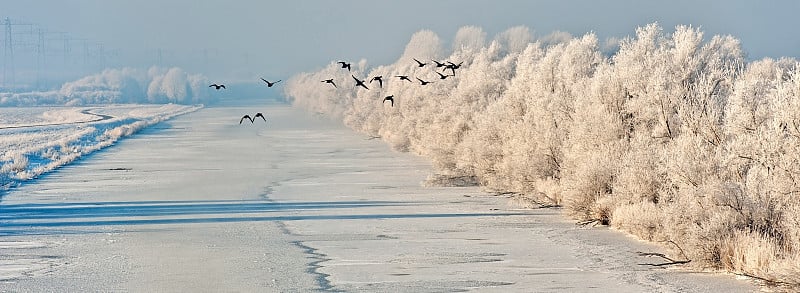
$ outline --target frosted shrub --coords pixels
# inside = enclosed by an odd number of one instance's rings
[[[612,191],[611,185],[615,168],[615,158],[619,157],[615,150],[607,147],[613,144],[618,135],[613,113],[608,113],[609,108],[602,101],[593,96],[589,88],[592,83],[590,79],[594,74],[598,66],[607,62],[599,54],[596,36],[591,34],[551,48],[542,63],[548,65],[550,52],[564,50],[558,55],[554,55],[552,68],[543,68],[543,83],[545,91],[550,91],[550,98],[543,104],[535,106],[540,111],[536,117],[541,117],[535,123],[541,131],[538,138],[547,141],[542,153],[551,159],[552,163],[562,181],[562,187],[565,204],[574,215],[585,220],[597,220],[605,224],[610,220],[613,200],[605,198],[610,196]],[[599,206],[598,202],[605,203]]]
[[[634,234],[643,239],[651,241],[663,241],[663,221],[661,217],[663,211],[658,208],[655,203],[646,201],[621,205],[617,205],[612,213],[613,215],[612,223],[614,227]]]
[[[734,92],[727,106],[727,111],[726,122],[729,130],[737,133],[745,131],[753,131],[768,119],[772,109],[769,108],[769,101],[765,98],[774,87],[774,79],[777,74],[777,65],[772,59],[766,59],[749,64],[747,69],[735,83]]]
[[[40,156],[49,160],[54,161],[59,160],[61,154],[60,153],[60,148],[52,147],[48,147],[48,148],[42,151],[41,150]]]
[[[405,62],[409,64],[413,62],[412,58],[420,59],[423,62],[427,62],[427,59],[438,58],[442,53],[443,49],[441,39],[435,32],[428,30],[421,30],[412,35],[399,61]]]
[[[517,152],[513,150],[528,148],[533,144],[527,142],[535,138],[531,135],[517,135],[529,129],[524,121],[527,109],[526,100],[528,96],[515,94],[498,97],[495,90],[509,88],[509,93],[518,91],[517,84],[527,86],[527,84],[517,82],[520,78],[525,79],[525,75],[517,70],[509,85],[502,81],[507,76],[511,76],[512,72],[505,72],[492,81],[496,85],[485,86],[476,93],[470,93],[471,96],[485,96],[491,100],[485,100],[486,105],[474,105],[485,110],[471,110],[476,112],[474,124],[476,129],[468,134],[466,141],[459,150],[462,165],[470,167],[484,180],[490,180],[494,183],[485,182],[494,188],[518,192],[522,192],[518,186],[514,187],[508,184],[520,182],[519,177],[525,176],[525,172],[515,173],[520,176],[513,178],[506,175],[510,175],[509,168],[514,168],[510,163],[526,164],[530,162],[527,157],[516,157],[519,155],[526,155],[525,151]],[[505,58],[498,66],[505,66],[508,62],[517,60]],[[489,72],[474,72],[472,79]],[[528,52],[517,58],[531,58]],[[536,170],[532,168],[524,168],[523,171]],[[487,176],[486,172],[491,172],[496,175]],[[465,160],[465,156],[472,156]],[[529,182],[525,180],[521,182]]]
[[[553,46],[559,44],[568,42],[574,38],[570,33],[562,31],[554,31],[549,34],[541,38],[540,42],[541,41],[545,47]]]
[[[527,174],[526,182],[535,182],[548,178],[561,179],[565,168],[564,145],[575,122],[575,100],[581,98],[585,92],[583,88],[602,59],[597,50],[597,39],[592,34],[550,47],[546,51],[543,57],[529,67],[519,69],[529,81],[520,81],[510,94],[526,96],[527,111],[523,117],[523,123],[517,132],[526,140],[516,145],[516,153],[528,156],[526,165],[516,168],[509,168],[510,173]],[[512,167],[518,164],[512,163]]]
[[[453,41],[453,51],[459,51],[459,50],[471,52],[475,52],[481,49],[485,48],[486,37],[486,33],[480,27],[474,26],[466,26],[461,28],[457,31]]]
[[[800,205],[796,201],[792,203],[789,203],[785,209],[784,215],[780,224],[783,227],[785,227],[786,231],[784,236],[786,240],[786,250],[792,252],[798,258],[800,258],[800,253],[796,253],[800,250]]]
[[[731,243],[732,268],[760,277],[769,279],[778,278],[787,282],[786,273],[778,273],[794,267],[789,261],[796,261],[800,253],[796,229],[797,215],[790,212],[796,210],[800,200],[800,187],[796,179],[800,172],[800,158],[797,151],[800,144],[798,128],[793,125],[798,125],[800,95],[796,62],[765,60],[752,64],[735,83],[726,121],[731,143],[727,162],[732,173],[731,184],[735,184],[739,193],[734,197],[729,197],[727,206],[741,215],[746,220],[740,229],[745,236],[740,236]],[[773,247],[755,262],[752,256],[754,252],[747,251],[747,241],[755,238],[760,242],[768,243]]]
[[[731,270],[741,272],[748,275],[761,277],[771,281],[778,281],[774,276],[781,274],[780,270],[786,265],[775,259],[774,256],[780,253],[779,245],[773,240],[748,232],[737,232],[727,239],[724,249],[724,257],[723,262],[726,267]]]
[[[517,26],[508,29],[497,36],[495,40],[502,44],[506,51],[511,54],[521,52],[527,48],[532,41],[532,37],[530,31],[527,27],[523,26]]]
[[[644,145],[648,142],[637,138],[631,143],[630,149],[620,156],[617,168],[614,172],[613,184],[614,194],[620,205],[641,203],[642,202],[659,203],[665,177],[664,171],[660,166],[660,148]]]
[[[592,80],[575,81],[579,86],[572,89],[574,97],[574,113],[569,113],[571,126],[562,147],[563,157],[561,165],[561,182],[565,204],[574,215],[583,220],[593,220],[607,223],[611,218],[618,199],[612,197],[615,191],[614,180],[620,175],[618,170],[622,165],[621,157],[627,143],[626,132],[623,121],[622,104],[625,98],[624,91],[607,60],[592,58],[585,61],[598,63],[597,67],[591,71],[583,70],[584,75],[596,77]]]
[[[524,110],[518,108],[523,106],[509,98],[504,98],[496,103],[489,106],[484,112],[477,115],[475,125],[476,131],[472,131],[464,140],[464,144],[471,147],[462,148],[457,159],[457,168],[465,170],[475,175],[482,185],[490,190],[507,191],[515,191],[510,188],[507,178],[499,175],[501,171],[499,165],[504,159],[505,154],[504,150],[510,142],[508,140],[508,132],[515,127],[516,121]],[[518,107],[515,112],[507,107]]]
[[[292,103],[296,106],[304,108],[313,113],[318,113],[325,114],[338,119],[342,118],[346,110],[352,108],[352,98],[353,100],[352,88],[340,84],[337,88],[319,82],[334,76],[338,82],[352,77],[343,73],[336,63],[331,63],[322,70],[314,73],[302,73],[294,76],[286,81],[286,87],[287,95]],[[303,97],[301,100],[295,97]]]
[[[146,93],[148,102],[159,103],[187,103],[197,101],[205,100],[206,95],[202,93],[208,82],[206,78],[199,75],[189,75],[183,70],[179,68],[162,69],[153,67],[148,72],[148,76],[153,79],[147,86]]]
[[[7,173],[9,171],[19,173],[25,171],[29,163],[28,157],[24,154],[20,153],[13,155],[11,163],[7,164],[4,168]]]
[[[462,144],[476,128],[476,117],[489,105],[495,102],[508,85],[506,81],[512,78],[511,64],[516,60],[516,56],[504,56],[500,54],[500,45],[494,41],[489,47],[482,49],[474,55],[474,59],[469,59],[462,61],[470,66],[461,70],[454,77],[449,78],[455,80],[448,82],[444,80],[438,81],[437,89],[446,89],[439,95],[433,95],[429,112],[419,111],[415,115],[425,115],[429,117],[425,127],[421,129],[418,148],[424,156],[428,156],[438,168],[457,175],[466,175],[473,176],[467,170],[459,167],[458,163],[461,151],[472,146]]]
[[[574,152],[567,159],[568,162],[575,162],[575,165],[570,164],[565,167],[564,177],[561,182],[563,190],[564,202],[570,213],[579,219],[597,221],[607,224],[611,218],[610,212],[612,208],[607,206],[610,202],[604,198],[612,196],[612,184],[613,166],[609,164],[605,156],[598,152],[589,152],[581,154]],[[606,205],[602,207],[596,204],[602,200]]]

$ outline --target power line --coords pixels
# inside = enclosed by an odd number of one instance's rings
[[[11,83],[14,83],[14,66],[13,47],[12,28],[12,24],[9,18],[7,16],[4,22],[5,26],[4,49],[4,55],[3,78],[3,88],[7,88],[9,81],[8,74],[10,70],[12,76],[10,80]]]
[[[108,48],[102,43],[83,38],[76,38],[65,32],[51,31],[42,26],[32,23],[17,21],[7,17],[3,21],[5,33],[3,40],[3,72],[2,87],[6,89],[20,87],[20,73],[22,73],[22,80],[33,79],[35,86],[40,87],[45,86],[45,81],[59,72],[69,75],[85,73],[90,70],[103,69],[112,60],[119,58],[119,50]],[[82,47],[82,54],[75,54],[74,47]],[[53,62],[53,56],[62,58],[64,62]],[[22,64],[22,71],[19,70]]]

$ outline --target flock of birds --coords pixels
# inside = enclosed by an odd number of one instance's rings
[[[255,119],[258,118],[262,118],[264,122],[266,122],[266,118],[263,114],[259,112],[252,116],[246,114],[242,116],[239,122],[239,124],[243,124],[241,123],[246,119],[247,119],[252,123],[254,123]],[[216,83],[209,85],[209,87],[213,87],[217,90],[223,89],[227,89],[225,85],[223,84],[219,84]],[[274,82],[271,82],[263,78],[259,78],[266,83],[267,87],[272,87],[276,84],[282,81],[278,80]]]
[[[239,124],[243,124],[242,123],[245,119],[249,119],[251,123],[254,123],[255,119],[260,117],[261,118],[266,122],[266,119],[264,115],[263,114],[259,112],[260,113],[257,113],[252,117],[246,114],[241,118]]]
[[[449,61],[442,62],[434,60],[430,60],[435,64],[435,68],[434,72],[439,75],[440,81],[456,75],[456,70],[462,66],[463,62],[456,64]],[[251,117],[248,113],[242,116],[239,122],[240,126],[247,118],[253,124],[257,118],[261,118],[265,123],[267,121],[264,115],[260,112]],[[355,82],[355,87],[362,87],[368,91],[367,80],[362,80],[351,74]],[[383,88],[383,76],[379,75],[371,78],[368,83],[378,82],[379,87]],[[382,101],[382,103],[389,102],[392,108],[394,105],[394,95],[388,95]],[[351,63],[343,61],[338,61],[342,68],[351,71]],[[260,77],[267,87],[272,87],[282,80],[272,82]],[[399,80],[404,81],[413,82],[408,75],[395,75]],[[223,89],[227,89],[225,85],[215,83],[208,86],[218,90]],[[427,81],[417,77],[413,77],[423,86],[433,83],[433,81]],[[412,58],[416,63],[419,68],[424,67],[429,64],[421,61],[415,58]],[[337,86],[333,78],[329,79],[323,80],[321,82],[329,84],[336,88]],[[442,67],[442,72],[437,71]],[[450,70],[450,74],[447,74],[447,70]]]
[[[463,61],[457,64],[449,61],[442,62],[434,60],[430,60],[435,64],[436,69],[442,68],[442,73],[437,70],[434,71],[439,77],[442,80],[456,75],[456,70],[462,66]],[[362,87],[367,90],[370,88],[366,85],[367,81],[358,78],[351,74],[351,77],[354,79],[355,83],[354,87]],[[372,77],[369,81],[370,84],[377,81],[380,88],[382,88],[383,82],[383,76],[380,75]],[[341,68],[351,71],[351,64],[344,61],[338,61],[337,63],[341,65]],[[383,99],[382,103],[389,101],[391,106],[393,107],[394,101],[394,95],[389,95]],[[427,81],[417,77],[413,77],[423,86],[433,83],[433,81]],[[413,82],[408,75],[394,75],[400,80],[404,80],[409,82]],[[418,67],[424,67],[429,64],[415,58],[411,58],[416,62]],[[337,86],[333,78],[329,79],[323,80],[321,82],[329,84],[336,88]],[[447,70],[450,70],[451,74],[447,74]]]

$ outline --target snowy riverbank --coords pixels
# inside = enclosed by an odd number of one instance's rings
[[[9,188],[71,162],[81,157],[113,144],[121,138],[133,134],[142,129],[168,119],[200,109],[202,106],[168,105],[114,105],[87,107],[18,107],[0,108],[0,195]]]

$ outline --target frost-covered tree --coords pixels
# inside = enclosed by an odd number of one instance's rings
[[[414,152],[431,159],[437,171],[451,177],[435,183],[454,184],[472,178],[491,191],[513,193],[537,203],[563,205],[576,219],[609,224],[675,249],[676,258],[685,258],[703,266],[712,266],[800,286],[800,185],[800,63],[792,59],[746,62],[738,40],[730,36],[714,36],[706,40],[702,31],[690,26],[679,26],[668,34],[656,23],[637,28],[636,35],[602,48],[594,34],[575,37],[559,31],[536,41],[526,27],[514,27],[487,41],[486,33],[478,27],[462,27],[453,39],[452,52],[445,52],[439,36],[427,30],[414,34],[401,57],[393,64],[368,68],[363,60],[353,74],[333,63],[318,72],[296,75],[285,87],[294,104],[342,119],[348,126],[387,141],[397,150]],[[365,80],[382,75],[387,82],[368,90],[355,88],[350,74]],[[432,60],[461,64],[453,76],[439,77],[449,71],[434,67]],[[336,89],[319,81],[329,78],[343,81]],[[387,95],[394,95],[394,107],[381,101]],[[398,74],[411,77],[413,82],[397,79]],[[423,87],[415,78],[434,82]],[[413,58],[430,64],[421,68]]]
[[[474,26],[465,26],[458,30],[452,43],[453,52],[464,51],[473,53],[485,47],[486,39],[486,33],[480,27]]]
[[[507,53],[504,54],[519,54],[529,46],[532,42],[532,35],[529,28],[524,26],[518,26],[507,29],[496,36],[495,40],[502,45]]]
[[[730,212],[736,214],[740,220],[729,251],[724,260],[726,264],[734,269],[758,275],[778,276],[784,279],[797,274],[797,252],[800,247],[800,217],[795,211],[800,210],[800,160],[798,153],[800,146],[800,82],[799,62],[786,59],[778,61],[768,59],[752,63],[736,82],[726,118],[726,122],[730,144],[726,159],[731,177],[729,182],[732,191],[719,200]],[[761,259],[752,259],[751,255],[762,255]],[[800,278],[788,278],[794,282],[800,283]]]
[[[520,147],[528,147],[527,144],[520,146],[523,142],[514,134],[527,129],[524,119],[527,115],[530,95],[530,87],[535,74],[535,66],[545,54],[537,42],[529,45],[517,58],[516,69],[506,92],[494,103],[487,106],[486,110],[478,114],[476,118],[476,131],[471,132],[466,139],[468,147],[462,148],[458,165],[462,168],[471,168],[471,172],[477,176],[484,185],[492,189],[505,191],[524,192],[517,182],[518,176],[510,176],[514,171],[509,169],[507,161],[522,159],[514,156],[512,149]],[[521,160],[520,164],[526,164],[528,160]]]

